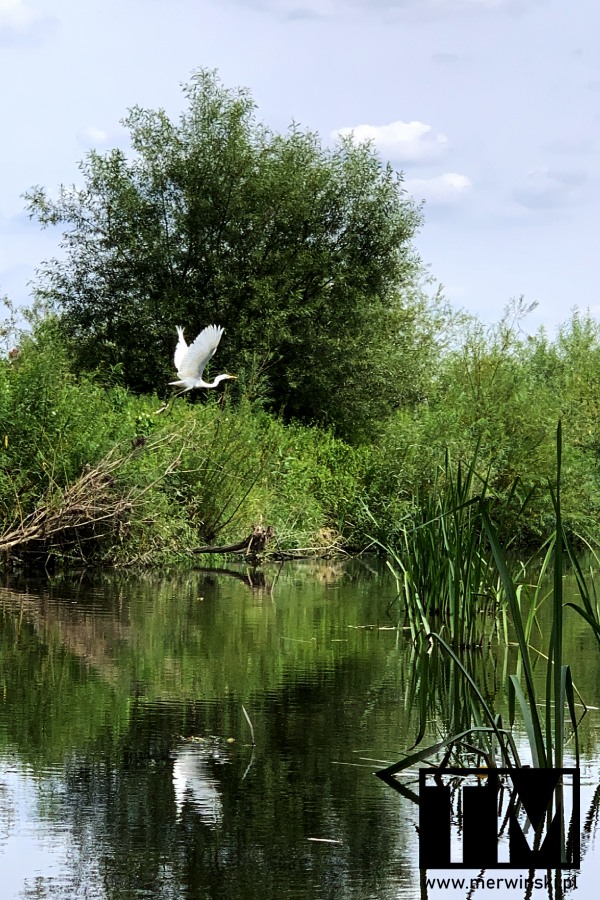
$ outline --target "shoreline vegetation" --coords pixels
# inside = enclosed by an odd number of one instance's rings
[[[556,420],[563,419],[562,516],[568,534],[595,542],[600,536],[599,412],[600,328],[591,317],[575,313],[552,342],[543,333],[525,338],[505,322],[490,330],[473,321],[464,341],[440,355],[436,369],[430,372],[427,395],[418,403],[391,411],[369,440],[348,441],[322,427],[284,420],[243,390],[176,399],[167,413],[157,416],[161,397],[129,391],[116,373],[77,372],[58,318],[47,314],[32,316],[30,329],[19,334],[19,352],[0,361],[0,548],[4,567],[37,566],[48,570],[89,565],[152,566],[193,563],[200,551],[239,544],[259,528],[266,538],[251,556],[333,555],[387,547],[401,555],[414,534],[442,509],[450,510],[455,485],[463,504],[483,491],[502,546],[518,554],[536,551],[555,527],[549,483],[554,484]],[[14,341],[15,333],[5,320],[5,340]]]

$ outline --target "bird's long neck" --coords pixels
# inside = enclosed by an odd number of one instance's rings
[[[232,378],[229,374],[221,374],[216,377],[212,383],[205,383],[205,387],[209,388],[213,388],[217,386],[221,381]]]

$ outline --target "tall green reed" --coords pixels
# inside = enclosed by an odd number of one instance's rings
[[[451,513],[471,509],[473,529],[479,536],[469,533],[466,548],[474,547],[484,558],[485,537],[494,564],[473,571],[486,571],[488,590],[496,577],[495,601],[506,604],[507,622],[516,636],[517,652],[516,671],[507,675],[509,728],[504,727],[501,716],[493,709],[493,700],[486,698],[467,667],[468,661],[458,655],[461,649],[481,642],[481,621],[471,618],[472,627],[458,633],[458,625],[468,620],[466,613],[451,621],[456,609],[447,590],[444,611],[452,623],[449,627],[434,629],[433,617],[425,615],[426,607],[415,592],[413,606],[420,614],[410,613],[411,631],[420,623],[430,646],[420,652],[430,654],[432,644],[438,644],[453,662],[456,672],[469,686],[472,696],[469,715],[460,722],[461,730],[428,747],[409,754],[401,761],[376,774],[386,780],[417,762],[437,756],[444,750],[446,760],[462,748],[488,756],[492,745],[506,767],[521,766],[513,733],[517,706],[521,715],[534,768],[563,767],[565,743],[573,739],[576,763],[579,763],[578,722],[575,703],[575,693],[570,666],[564,661],[563,632],[563,567],[565,551],[576,565],[576,557],[564,527],[561,505],[562,429],[559,422],[556,437],[556,483],[550,486],[556,528],[545,546],[545,555],[536,583],[532,586],[519,582],[503,548],[491,518],[484,489],[476,498],[470,499],[463,493],[469,478],[455,481],[463,489],[450,494],[461,503]],[[552,617],[543,687],[534,676],[534,669],[543,657],[531,645],[531,631],[541,602],[545,576],[552,566],[553,574],[551,613]],[[579,570],[578,580],[584,606],[576,610],[587,620],[594,618],[591,595]],[[404,588],[403,598],[412,597],[404,586],[416,583],[408,566],[404,561],[396,579]],[[435,564],[447,573],[459,571],[445,560],[449,545],[441,543],[440,561],[429,564],[429,572]],[[472,601],[472,585],[463,579],[459,586],[462,605]],[[459,557],[455,546],[451,560],[473,558],[463,552],[463,535]],[[425,731],[422,718],[416,743],[422,740]],[[398,565],[399,554],[392,550],[392,560]],[[457,634],[470,639],[456,644]],[[426,702],[421,698],[421,708],[426,710]],[[473,478],[473,464],[468,471]]]
[[[447,453],[443,472],[439,472],[433,489],[420,504],[413,524],[401,528],[399,544],[387,548],[389,566],[396,580],[399,596],[414,642],[435,631],[456,649],[480,647],[491,635],[496,621],[495,614],[502,592],[481,525],[479,498],[486,493],[486,481],[476,474],[476,452],[469,465],[453,468]]]
[[[573,568],[579,593],[583,606],[568,602],[566,606],[575,610],[590,626],[600,648],[600,599],[595,585],[597,574],[592,567],[594,562],[600,571],[600,558],[594,547],[585,539],[579,536],[580,540],[584,543],[592,558],[592,562],[589,582],[587,581],[578,558],[574,553],[569,543],[565,544],[570,562]]]
[[[564,528],[561,505],[562,425],[559,421],[556,437],[556,484],[549,486],[554,510],[555,530],[549,541],[538,583],[553,561],[552,620],[546,663],[546,674],[543,695],[534,678],[534,654],[526,631],[524,615],[517,593],[516,587],[496,532],[485,504],[481,504],[482,518],[506,596],[519,651],[519,664],[526,685],[523,689],[519,672],[510,675],[508,682],[509,714],[511,729],[514,722],[516,704],[518,704],[527,735],[534,766],[559,768],[563,766],[566,735],[566,714],[568,709],[577,764],[579,760],[578,724],[575,706],[575,694],[570,666],[563,661],[563,571],[565,550],[575,560],[575,556]],[[540,707],[544,710],[543,716],[539,713]]]

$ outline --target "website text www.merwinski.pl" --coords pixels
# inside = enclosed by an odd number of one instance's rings
[[[427,888],[432,889],[438,888],[443,889],[463,889],[474,890],[483,888],[489,890],[522,889],[535,889],[548,888],[554,885],[554,876],[534,877],[520,875],[511,877],[478,877],[474,878],[458,877],[431,877],[425,879]],[[577,874],[561,877],[563,891],[577,889]]]

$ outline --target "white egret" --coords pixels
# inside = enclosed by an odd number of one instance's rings
[[[197,388],[214,388],[222,381],[236,378],[236,376],[228,374],[220,374],[210,383],[203,380],[202,375],[207,364],[216,351],[225,328],[214,325],[209,325],[198,335],[191,345],[187,345],[184,336],[184,329],[180,326],[176,326],[179,338],[175,351],[174,359],[178,380],[169,383],[172,385],[183,388],[182,393]]]

